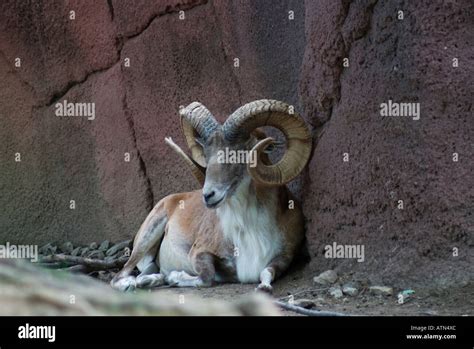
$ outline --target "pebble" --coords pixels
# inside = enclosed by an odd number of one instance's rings
[[[87,247],[83,247],[81,250],[80,256],[81,255],[83,258],[86,254],[87,253],[88,253],[90,249]]]
[[[43,255],[48,256],[46,255],[51,255],[56,253],[57,247],[53,245],[50,243],[48,243],[40,248],[39,251],[40,254]]]
[[[105,262],[110,263],[116,260],[116,257],[112,256],[106,256],[104,259]]]
[[[393,293],[393,288],[384,286],[370,286],[369,289],[370,293],[374,295],[376,295],[391,296]]]
[[[74,256],[78,256],[80,253],[82,248],[80,247],[76,247],[73,251],[72,249],[71,255]]]
[[[98,249],[99,249],[99,250],[104,252],[108,250],[110,246],[110,244],[109,240],[104,240],[106,241],[103,241],[100,245]]]
[[[116,244],[107,250],[106,255],[109,256],[115,255],[118,251],[123,249],[126,247],[128,247],[131,241],[132,240],[127,240]]]
[[[70,254],[73,250],[74,248],[73,244],[69,241],[61,245],[61,251],[64,253]]]
[[[104,259],[105,255],[102,251],[96,250],[95,251],[91,251],[85,255],[88,256],[86,257],[93,259]]]
[[[321,285],[330,285],[336,282],[337,278],[337,274],[335,271],[331,270],[328,270],[313,278],[314,283]]]
[[[338,286],[334,286],[330,288],[328,292],[332,296],[336,299],[339,299],[343,297],[343,293],[340,287]]]
[[[358,295],[358,289],[351,284],[344,284],[342,288],[342,292],[345,294],[353,297]]]

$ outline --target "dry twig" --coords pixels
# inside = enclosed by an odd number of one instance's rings
[[[350,316],[342,313],[327,311],[311,310],[307,309],[287,303],[279,301],[275,301],[275,304],[282,308],[283,309],[295,312],[303,315],[312,316]]]

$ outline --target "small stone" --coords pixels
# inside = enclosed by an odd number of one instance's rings
[[[51,255],[56,253],[57,247],[53,245],[50,243],[49,243],[39,248],[39,254],[44,255],[44,256]]]
[[[90,249],[87,247],[83,247],[81,250],[80,256],[81,255],[83,257],[88,253]]]
[[[358,293],[358,289],[351,284],[344,284],[342,288],[342,292],[347,295],[352,296],[352,297],[357,296]]]
[[[71,255],[74,256],[78,256],[80,253],[82,248],[80,247],[76,247],[73,251],[72,249]]]
[[[373,286],[369,287],[370,294],[376,295],[391,296],[393,293],[393,288],[384,286]]]
[[[61,245],[61,251],[64,253],[70,254],[73,250],[74,249],[73,244],[69,241]]]
[[[110,263],[114,262],[116,259],[116,257],[112,256],[106,256],[104,259],[105,262]]]
[[[322,285],[330,285],[336,282],[337,278],[337,274],[335,271],[331,270],[328,270],[313,278],[314,283],[316,283]]]
[[[309,299],[296,299],[298,300],[294,300],[293,305],[308,309],[315,307],[315,302]]]
[[[127,240],[116,244],[107,250],[106,255],[109,256],[115,255],[117,252],[129,246],[131,242],[131,240]]]
[[[89,258],[94,259],[104,259],[105,256],[103,252],[102,251],[94,250],[96,251],[91,251],[87,254],[85,255]]]
[[[110,244],[109,240],[104,240],[106,241],[103,241],[100,245],[98,249],[99,249],[99,250],[104,252],[108,250],[110,246]]]
[[[332,296],[336,299],[339,299],[343,297],[343,293],[340,287],[338,286],[334,286],[330,288],[328,292]]]
[[[92,242],[89,246],[90,249],[92,250],[96,250],[98,248],[98,244],[96,242]]]

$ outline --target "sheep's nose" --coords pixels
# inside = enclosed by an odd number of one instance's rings
[[[211,191],[207,193],[203,193],[204,199],[207,202],[205,203],[209,203],[209,200],[215,195],[215,191]]]

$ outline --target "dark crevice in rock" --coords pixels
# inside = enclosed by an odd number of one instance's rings
[[[323,124],[318,126],[323,126],[327,124],[331,120],[335,106],[340,100],[341,92],[341,80],[343,72],[342,60],[346,57],[348,57],[349,51],[344,43],[342,31],[350,12],[350,1],[342,1],[343,13],[344,18],[339,28],[339,34],[341,38],[339,41],[343,47],[342,48],[342,54],[340,59],[336,60],[336,64],[334,74],[336,75],[332,78],[335,80],[335,90],[330,100],[329,105],[327,109],[327,117]]]
[[[124,112],[128,123],[137,155],[140,170],[143,174],[146,182],[146,190],[147,210],[150,211],[153,209],[155,202],[152,183],[147,171],[147,167],[139,148],[135,128],[135,123],[132,115],[129,111],[127,101],[127,93],[125,80],[123,80],[124,94],[122,103]],[[177,12],[185,9],[188,10],[197,6],[207,3],[207,1],[201,1],[191,5],[187,4],[183,5],[180,4],[173,7],[169,7],[165,10],[152,17],[141,30],[124,38],[117,38],[116,44],[119,57],[119,61],[121,61],[122,50],[126,42],[142,34],[150,27],[154,20],[165,15]],[[122,80],[124,75],[122,68],[122,78]]]
[[[199,5],[207,4],[207,1],[199,1],[189,4],[179,4],[172,7],[168,7],[151,18],[140,30],[125,37],[116,37],[115,47],[116,47],[117,56],[113,63],[105,67],[93,70],[85,74],[82,79],[69,81],[64,88],[56,92],[49,98],[44,103],[40,103],[33,105],[32,109],[37,109],[51,106],[64,97],[73,88],[86,82],[92,76],[105,72],[121,62],[122,49],[127,41],[137,37],[143,33],[150,27],[154,20],[162,16],[184,10],[189,10]],[[148,203],[148,210],[152,209],[154,205],[154,195],[151,182],[147,172],[147,168],[138,146],[133,117],[128,111],[127,102],[127,96],[125,84],[124,85],[123,109],[126,117],[134,145],[136,149],[140,170],[143,174],[145,178],[147,189],[146,199]],[[112,1],[107,1],[112,21],[115,19],[115,13]],[[33,87],[26,82],[20,79],[21,82],[27,85],[34,91]],[[122,75],[123,78],[123,70]]]
[[[122,106],[130,131],[132,138],[133,143],[137,153],[137,157],[140,171],[142,172],[146,182],[146,192],[147,210],[150,211],[154,208],[154,195],[152,186],[151,181],[147,173],[147,168],[138,146],[134,120],[128,108],[127,97],[127,93],[123,76],[123,69],[122,71],[122,82],[124,90],[123,95],[122,102]]]
[[[107,4],[110,12],[111,17],[111,21],[115,20],[114,19],[114,13],[113,0],[107,0]]]
[[[78,85],[85,83],[90,77],[108,70],[115,66],[119,62],[119,58],[110,65],[106,67],[94,70],[85,75],[83,79],[70,81],[67,84],[63,89],[53,94],[53,95],[46,103],[34,106],[34,108],[49,107],[53,105],[58,101],[64,97],[71,89]]]
[[[170,14],[180,12],[178,11],[190,10],[195,7],[204,5],[208,3],[208,0],[198,0],[193,3],[186,4],[177,4],[173,6],[168,6],[162,11],[160,11],[152,16],[147,22],[147,23],[142,26],[136,32],[127,34],[121,37],[118,37],[118,41],[120,42],[121,48],[125,42],[138,36],[139,36],[147,30],[157,18]]]
[[[221,49],[224,57],[224,61],[228,63],[228,65],[230,68],[230,74],[234,82],[237,91],[238,97],[239,105],[242,105],[242,88],[239,79],[234,70],[235,68],[233,67],[232,60],[226,50],[223,36],[221,31],[222,27],[217,14],[215,8],[213,4],[211,4],[213,16],[214,16],[216,24],[219,26],[219,31],[218,29]]]
[[[350,58],[350,51],[353,43],[366,37],[372,27],[372,19],[375,6],[379,0],[374,0],[368,4],[358,15],[359,17],[364,18],[359,24],[358,26],[350,28],[351,37],[345,36],[343,30],[351,11],[351,2],[345,1],[342,2],[343,6],[343,14],[344,18],[339,29],[340,31],[342,50],[342,55],[337,62],[337,66],[335,67],[335,74],[334,78],[336,82],[335,86],[336,90],[331,99],[329,108],[328,109],[328,116],[326,120],[321,126],[330,121],[332,117],[335,106],[341,100],[341,94],[342,78],[344,71],[341,60],[344,58]]]
[[[350,38],[341,31],[341,35],[343,36],[343,41],[344,47],[345,57],[349,57],[351,47],[353,43],[362,39],[366,37],[372,27],[372,20],[375,6],[379,0],[374,0],[368,4],[361,12],[357,14],[357,17],[362,19],[358,25],[352,27],[350,31]],[[342,26],[342,29],[345,25],[350,13],[350,5],[345,16]]]
[[[54,104],[69,92],[70,89],[87,81],[89,77],[108,70],[117,64],[121,58],[121,51],[124,45],[127,41],[137,37],[147,30],[155,19],[165,15],[177,12],[183,10],[188,10],[197,6],[202,5],[207,3],[207,0],[204,1],[198,1],[192,4],[179,4],[173,7],[169,6],[165,10],[158,13],[149,20],[145,26],[144,26],[137,32],[121,38],[116,38],[117,55],[117,59],[109,66],[94,70],[85,74],[85,75],[82,79],[78,80],[69,81],[64,88],[58,91],[51,96],[46,103],[37,105],[33,108],[48,107]],[[112,16],[114,16],[113,7],[110,7]]]

